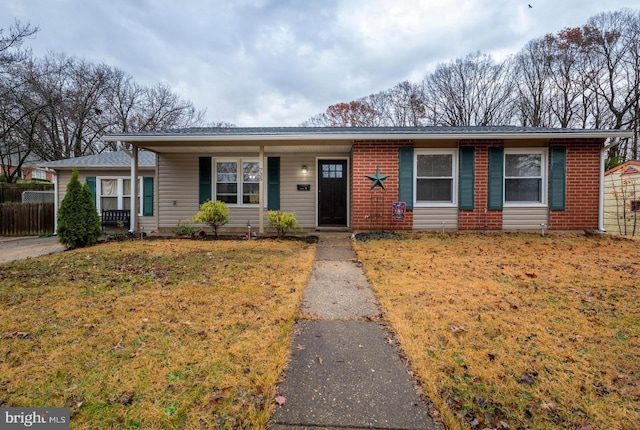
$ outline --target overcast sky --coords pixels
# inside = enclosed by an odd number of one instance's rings
[[[17,19],[40,27],[40,32],[25,44],[38,56],[57,51],[111,65],[127,72],[140,83],[150,85],[162,82],[200,109],[207,109],[206,120],[231,122],[239,126],[294,126],[338,102],[352,100],[387,89],[404,80],[418,82],[438,64],[478,51],[502,58],[521,49],[527,41],[565,28],[584,25],[588,18],[601,12],[637,7],[637,1],[595,0],[278,0],[0,0],[0,28],[7,28]]]

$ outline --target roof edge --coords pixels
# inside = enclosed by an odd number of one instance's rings
[[[499,139],[513,139],[513,140],[534,138],[547,139],[618,138],[633,137],[632,131],[620,130],[582,130],[574,132],[564,131],[553,132],[549,131],[534,132],[530,131],[484,132],[428,133],[355,133],[351,132],[343,133],[273,133],[219,134],[199,133],[189,134],[179,133],[145,134],[133,135],[129,134],[109,135],[103,137],[103,141],[112,142],[120,141],[132,143],[137,142],[173,142],[177,141],[190,142],[201,142],[206,141],[219,142],[228,141],[232,142],[247,141],[253,142],[262,141],[282,141],[319,140],[329,141],[340,140],[418,140],[467,140],[478,139],[482,140]]]

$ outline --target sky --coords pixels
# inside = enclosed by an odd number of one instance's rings
[[[419,82],[438,65],[477,51],[502,59],[519,51],[528,41],[566,28],[584,25],[589,18],[602,12],[638,7],[637,1],[599,0],[193,0],[0,0],[0,28],[6,29],[16,20],[40,27],[40,32],[24,44],[38,57],[53,51],[107,64],[127,72],[139,83],[146,85],[167,84],[180,96],[193,102],[197,109],[206,109],[206,120],[230,122],[240,127],[295,126],[326,109],[329,105],[353,100],[388,89],[403,81]]]

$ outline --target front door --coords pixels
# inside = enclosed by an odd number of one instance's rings
[[[347,160],[318,160],[318,225],[321,226],[347,226]]]

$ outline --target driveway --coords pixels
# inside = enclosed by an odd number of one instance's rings
[[[43,238],[35,237],[0,237],[0,263],[29,258],[50,254],[63,251],[65,247],[59,243],[57,236]]]

